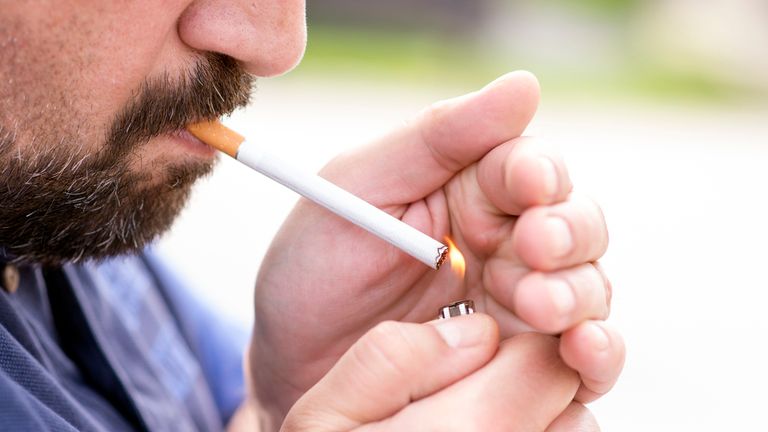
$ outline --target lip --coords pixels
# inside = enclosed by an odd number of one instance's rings
[[[182,129],[171,133],[167,136],[176,143],[180,145],[186,153],[195,155],[206,158],[213,158],[216,154],[216,149],[208,145],[197,138],[185,129]]]

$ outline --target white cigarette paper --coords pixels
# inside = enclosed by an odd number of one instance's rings
[[[197,126],[188,129],[201,140],[234,156],[237,160],[338,215],[374,234],[412,256],[432,268],[438,269],[445,258],[448,250],[447,246],[352,194],[317,175],[306,173],[263,149],[262,147],[243,139],[240,143],[224,143],[217,145],[219,141],[232,139],[221,137],[230,131],[216,121],[206,127],[223,128],[226,132],[196,131]]]

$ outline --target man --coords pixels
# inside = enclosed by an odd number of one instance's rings
[[[224,423],[233,430],[337,431],[342,430],[595,430],[597,426],[583,404],[610,390],[620,371],[625,353],[620,336],[603,322],[609,311],[611,289],[596,261],[605,251],[608,235],[598,206],[574,194],[562,160],[521,136],[539,101],[536,81],[526,73],[511,73],[476,93],[434,105],[403,128],[358,151],[338,158],[325,168],[322,175],[434,237],[450,234],[468,258],[466,283],[443,271],[434,272],[341,219],[302,201],[286,221],[263,262],[256,286],[256,321],[245,368],[249,390],[233,416],[232,397],[231,336],[194,303],[152,253],[141,249],[171,224],[195,179],[209,171],[216,153],[184,132],[186,124],[223,115],[246,103],[253,78],[285,73],[299,61],[305,45],[304,3],[299,0],[132,0],[0,0],[0,230],[4,289],[0,297],[0,420],[6,430],[216,430]],[[473,297],[481,314],[425,324],[446,300]]]

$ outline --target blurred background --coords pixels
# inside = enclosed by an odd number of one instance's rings
[[[603,206],[612,236],[610,250],[602,261],[614,284],[612,322],[624,332],[629,350],[625,371],[613,392],[591,406],[605,431],[690,430],[768,430],[763,414],[768,384],[766,246],[768,242],[768,204],[768,3],[764,0],[506,0],[309,0],[309,44],[303,64],[285,77],[260,81],[253,106],[229,118],[228,123],[309,170],[315,171],[335,154],[368,141],[397,126],[430,102],[472,91],[509,70],[528,69],[539,77],[543,91],[540,112],[527,132],[564,152],[577,188],[595,197]],[[231,161],[224,159],[211,178],[200,184],[187,211],[158,247],[182,267],[201,295],[230,319],[249,325],[252,319],[252,287],[259,262],[277,228],[298,197]]]

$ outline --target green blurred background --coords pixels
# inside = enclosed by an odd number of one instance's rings
[[[509,70],[526,69],[536,73],[549,97],[619,99],[667,102],[673,101],[700,103],[762,103],[768,94],[768,2],[761,0],[517,0],[324,0],[308,2],[309,44],[303,64],[290,76],[297,79],[325,74],[365,80],[387,79],[420,85],[457,85],[471,87],[484,83]]]

